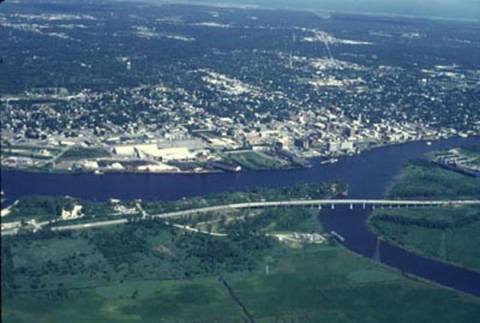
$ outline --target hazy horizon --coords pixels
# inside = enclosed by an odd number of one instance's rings
[[[377,0],[298,0],[293,2],[290,0],[136,0],[139,1],[144,1],[164,3],[184,3],[188,2],[193,3],[211,3],[238,4],[253,5],[262,7],[302,9],[310,9],[340,11],[365,12],[399,15],[427,16],[434,17],[470,19],[480,20],[480,0]]]

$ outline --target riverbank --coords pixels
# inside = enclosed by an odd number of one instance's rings
[[[412,143],[424,143],[428,145],[435,141],[446,140],[439,138],[432,138],[413,141],[401,141],[393,143],[377,143],[364,148],[360,151],[347,151],[332,153],[326,155],[310,157],[306,156],[298,156],[287,151],[266,154],[262,151],[250,150],[224,152],[219,155],[222,159],[212,162],[205,161],[199,162],[180,162],[169,165],[160,163],[163,167],[157,167],[157,161],[143,160],[113,159],[114,156],[91,159],[67,159],[69,166],[54,167],[49,160],[42,160],[41,166],[34,166],[35,162],[24,162],[20,165],[12,166],[7,162],[2,162],[1,170],[46,173],[71,174],[91,174],[102,175],[106,173],[117,174],[121,173],[156,174],[206,174],[227,172],[260,171],[287,170],[310,167],[313,163],[335,163],[340,158],[347,158],[358,154],[362,154],[372,150]],[[101,167],[97,165],[105,163],[110,166],[116,163],[116,167]],[[131,167],[138,163],[141,167]],[[70,151],[66,150],[60,154],[65,154]],[[36,146],[36,150],[41,149]],[[20,157],[25,158],[22,154]]]
[[[451,207],[449,208],[429,208],[413,210],[403,209],[399,210],[391,209],[374,210],[367,221],[369,229],[384,240],[425,257],[480,273],[480,251],[476,246],[480,245],[480,239],[478,233],[480,229],[480,209],[476,207]],[[416,160],[408,163],[402,171],[402,175],[389,189],[386,195],[391,198],[409,198],[428,199],[435,198],[458,199],[480,199],[480,180],[474,176],[443,167],[434,161]]]
[[[480,274],[480,270],[477,265],[476,268],[459,263],[452,260],[446,259],[437,255],[432,255],[426,252],[425,253],[425,248],[419,247],[414,247],[398,241],[395,239],[384,236],[385,232],[377,229],[369,224],[368,226],[372,233],[376,235],[380,239],[389,244],[396,247],[404,249],[414,254],[421,255],[421,256],[434,261],[438,261],[446,264],[452,266],[465,270],[471,271]],[[472,242],[473,246],[476,242]],[[473,255],[474,257],[477,255]]]

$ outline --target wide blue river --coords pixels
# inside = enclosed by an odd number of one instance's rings
[[[65,195],[102,201],[109,198],[130,199],[175,199],[215,192],[240,190],[255,187],[277,187],[303,182],[318,182],[332,180],[343,180],[349,184],[349,198],[382,198],[384,191],[400,172],[403,164],[411,158],[422,158],[426,152],[480,143],[480,138],[435,140],[431,146],[418,142],[386,147],[365,152],[359,155],[342,158],[338,163],[322,165],[316,160],[312,168],[283,171],[252,171],[237,173],[203,174],[142,174],[124,173],[99,175],[87,174],[54,174],[2,171],[2,188],[7,204],[22,196],[31,195]],[[370,258],[376,253],[381,262],[407,273],[415,275],[464,292],[480,296],[480,274],[453,266],[430,260],[383,242],[376,249],[377,239],[367,229],[365,223],[369,211],[359,209],[351,211],[339,208],[333,211],[321,211],[326,214],[319,217],[326,230],[333,230],[345,237],[345,244],[347,248]]]

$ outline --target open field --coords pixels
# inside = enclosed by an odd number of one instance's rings
[[[249,151],[247,152],[231,153],[225,156],[225,160],[228,162],[234,162],[239,164],[249,169],[256,170],[263,170],[272,169],[285,168],[291,166],[289,162],[281,160],[277,158],[272,157],[260,152]]]
[[[474,322],[480,313],[480,303],[479,299],[405,278],[396,272],[355,255],[340,247],[317,246],[301,251],[284,250],[283,253],[272,255],[265,259],[270,269],[268,274],[261,268],[247,274],[228,274],[224,276],[236,296],[256,322],[405,322],[410,320],[414,322]],[[56,292],[60,295],[50,298],[41,298],[28,294],[2,301],[2,322],[61,322],[67,320],[72,323],[81,322],[244,322],[246,314],[232,297],[218,278],[213,276],[184,280],[135,280],[113,283],[80,291],[71,291],[60,289]]]
[[[93,159],[96,158],[108,157],[111,155],[109,152],[102,148],[84,148],[74,147],[63,153],[59,159],[60,161],[65,160]]]
[[[242,221],[233,221],[226,224],[224,229],[229,237],[217,237],[180,230],[156,221],[133,222],[124,226],[72,232],[42,232],[2,238],[2,322],[243,322],[251,320],[258,322],[404,322],[410,320],[416,322],[470,322],[480,315],[480,299],[406,277],[397,271],[352,253],[328,239],[321,245],[307,244],[292,248],[262,234],[278,230],[289,231],[304,230],[323,234],[321,224],[315,223],[314,210],[294,208],[263,211]]]

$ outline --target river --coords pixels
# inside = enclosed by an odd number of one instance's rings
[[[423,142],[417,142],[385,147],[368,151],[361,154],[342,158],[337,163],[321,165],[318,160],[314,160],[312,168],[277,171],[251,171],[236,173],[202,174],[154,174],[108,173],[103,175],[83,174],[62,174],[32,173],[13,171],[2,171],[2,188],[8,204],[25,195],[67,195],[80,198],[102,201],[112,198],[125,199],[160,199],[169,200],[215,192],[240,190],[259,186],[272,188],[303,182],[319,182],[333,180],[343,180],[349,184],[349,198],[381,198],[389,184],[392,183],[406,161],[413,158],[422,158],[427,151],[440,150],[480,143],[480,137],[463,139],[456,138],[434,141],[430,147]],[[321,211],[327,213],[319,217],[327,232],[333,230],[345,237],[345,246],[351,250],[370,258],[378,251],[377,257],[382,262],[403,272],[412,274],[464,292],[480,296],[480,274],[425,258],[402,249],[383,242],[377,247],[377,238],[368,231],[365,223],[368,216],[368,210],[350,210],[339,208],[333,211]]]

